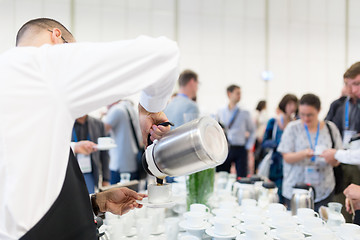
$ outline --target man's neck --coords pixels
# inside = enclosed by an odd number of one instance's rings
[[[180,89],[178,94],[183,95],[184,95],[189,98],[191,99],[191,98],[190,94],[186,91],[182,89]]]
[[[238,103],[230,102],[228,106],[229,109],[231,110],[235,108],[237,104]]]

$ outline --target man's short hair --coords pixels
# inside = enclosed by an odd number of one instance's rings
[[[37,33],[41,30],[52,30],[53,28],[57,28],[61,30],[62,36],[66,41],[70,42],[74,41],[74,37],[73,36],[68,29],[59,22],[55,20],[47,18],[39,18],[28,21],[24,24],[19,30],[16,37],[16,45],[17,47],[19,43],[30,29],[32,32]]]
[[[306,105],[311,106],[320,111],[321,106],[321,102],[318,96],[315,95],[310,93],[311,94],[306,94],[301,97],[300,101],[300,105]]]
[[[231,85],[227,87],[227,91],[228,93],[232,93],[235,89],[240,89],[240,86],[232,84],[233,85]]]
[[[178,82],[180,87],[183,87],[187,85],[191,80],[191,78],[192,80],[193,78],[196,83],[198,80],[198,76],[194,71],[190,70],[185,70],[180,74]]]
[[[286,94],[281,100],[278,106],[279,109],[284,113],[286,113],[286,105],[291,102],[294,102],[298,107],[298,99],[295,95],[291,94]]]
[[[351,66],[344,74],[344,78],[348,78],[353,79],[358,75],[360,74],[360,62],[357,62],[352,65]]]

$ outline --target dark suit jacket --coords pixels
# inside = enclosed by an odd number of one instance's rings
[[[95,182],[96,186],[99,181],[99,176],[101,173],[103,177],[103,181],[110,181],[109,158],[109,156],[108,151],[96,151],[91,154],[92,168]],[[100,137],[106,137],[105,130],[105,128],[103,122],[95,118],[88,116],[86,120],[87,124],[88,133],[91,141],[95,143],[97,143],[97,139]],[[81,140],[87,140],[85,139],[78,139]],[[74,139],[71,140],[74,141]]]

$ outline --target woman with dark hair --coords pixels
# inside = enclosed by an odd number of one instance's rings
[[[256,129],[256,140],[254,146],[255,167],[255,171],[256,170],[258,165],[266,153],[262,147],[262,145],[261,147],[263,137],[266,127],[267,122],[266,107],[266,100],[262,100],[258,102],[255,113],[254,114],[253,119]]]
[[[330,202],[333,195],[335,184],[335,180],[332,166],[325,162],[323,158],[319,157],[324,150],[333,147],[337,149],[342,148],[342,142],[340,134],[336,126],[331,122],[320,121],[318,117],[321,107],[320,99],[315,94],[304,94],[300,100],[299,111],[300,119],[289,123],[284,132],[281,141],[277,150],[282,153],[284,161],[283,195],[285,199],[285,203],[289,206],[294,185],[298,183],[304,183],[311,184],[315,189],[316,196],[315,199],[315,210],[318,211],[319,207]]]
[[[295,115],[297,111],[298,105],[298,100],[296,96],[292,94],[286,94],[281,100],[278,106],[278,116],[269,120],[267,124],[263,139],[262,147],[274,150],[271,157],[272,163],[270,167],[269,179],[275,183],[278,189],[279,198],[280,202],[283,202],[282,191],[283,169],[283,159],[281,153],[277,152],[277,147],[280,142],[281,137],[285,128],[289,122],[295,120]]]

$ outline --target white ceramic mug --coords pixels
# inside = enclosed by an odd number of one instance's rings
[[[228,209],[216,209],[215,215],[218,217],[230,218],[234,216],[234,211],[232,211]]]
[[[97,144],[100,146],[106,146],[115,144],[114,140],[110,137],[99,137],[97,141]]]
[[[270,203],[268,206],[268,210],[270,213],[280,211],[286,211],[286,207],[282,204],[278,203]]]
[[[257,205],[257,201],[254,199],[242,199],[241,204],[242,207],[256,206]]]
[[[261,216],[253,214],[247,214],[243,215],[243,220],[245,225],[255,225],[253,224],[259,225],[263,223],[264,222],[264,218]]]
[[[206,213],[200,212],[187,212],[183,214],[187,222],[188,226],[195,227],[195,228],[200,227],[201,227],[205,224],[206,220]]]
[[[152,228],[151,221],[147,218],[140,218],[142,219],[138,219],[136,223],[136,230],[138,238],[139,239],[149,239],[151,232],[151,226]]]
[[[265,235],[265,232],[261,229],[264,229],[264,226],[260,224],[253,224],[245,226],[245,229],[246,239],[256,240],[260,240],[264,239]]]
[[[301,240],[305,239],[305,237],[302,233],[296,232],[285,232],[287,233],[282,233],[278,234],[278,239],[281,240]]]
[[[171,201],[172,191],[171,184],[165,183],[163,185],[151,184],[148,185],[148,199],[149,203],[165,203]]]
[[[331,240],[336,239],[336,237],[332,231],[326,228],[316,228],[318,229],[314,229],[311,233],[312,235],[311,239],[314,240],[324,240],[322,239]]]
[[[312,216],[314,217],[306,217],[302,218],[301,222],[304,227],[305,230],[312,231],[312,229],[317,228],[322,228],[324,225],[324,221],[320,218],[316,217]]]
[[[224,236],[229,235],[231,234],[232,226],[230,223],[231,219],[230,221],[229,218],[216,217],[214,220],[214,233],[218,235]]]
[[[219,208],[222,209],[228,209],[232,210],[236,208],[239,205],[234,201],[223,201],[219,203]]]
[[[242,212],[245,214],[252,214],[263,215],[265,211],[262,208],[254,206],[248,206],[244,208],[242,206]]]
[[[179,225],[179,218],[175,217],[169,217],[171,218],[166,218],[164,221],[165,226],[166,238],[168,240],[176,240],[178,239]]]
[[[190,207],[190,211],[193,212],[204,212],[209,213],[210,211],[210,210],[207,206],[203,204],[199,204],[195,203],[196,204],[191,204]]]
[[[359,236],[360,238],[360,226],[359,226],[355,224],[347,223],[343,223],[345,224],[341,224],[339,229],[339,233],[344,239],[348,238],[351,239],[351,238],[355,239],[354,236]]]
[[[314,211],[313,209],[307,208],[301,208],[297,209],[297,214],[298,218],[303,219],[301,218],[308,217],[315,217],[313,216],[319,217],[319,214]]]

